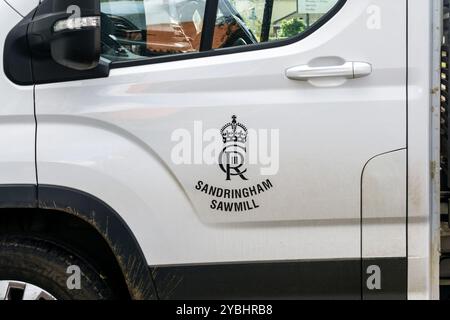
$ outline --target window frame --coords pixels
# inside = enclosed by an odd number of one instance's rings
[[[172,54],[154,57],[144,57],[141,59],[126,61],[111,61],[109,64],[110,69],[115,69],[163,63],[177,61],[232,54],[274,48],[284,46],[301,41],[315,32],[329,21],[344,7],[348,0],[338,0],[338,2],[326,13],[307,29],[299,35],[287,39],[246,45],[227,48],[210,49],[206,51]],[[207,16],[212,14],[208,10],[208,4],[206,5],[204,17],[205,22],[204,24],[209,25],[208,21],[211,21],[211,17]],[[217,3],[209,7],[212,8],[217,7],[218,0],[205,0],[208,1]],[[200,48],[202,48],[204,38],[202,33],[202,38]],[[207,32],[212,41],[213,34]],[[214,24],[216,18],[217,12],[214,12]]]

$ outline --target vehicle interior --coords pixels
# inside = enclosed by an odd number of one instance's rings
[[[112,61],[136,59],[162,55],[195,52],[200,51],[200,47],[206,0],[176,0],[172,1],[155,2],[133,1],[102,1],[102,55]],[[220,0],[213,42],[213,49],[232,47],[242,45],[257,43],[257,39],[246,26],[239,14],[228,0]],[[152,12],[151,18],[147,12]],[[115,14],[120,11],[120,16]]]

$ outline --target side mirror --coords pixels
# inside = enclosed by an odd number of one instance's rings
[[[67,68],[80,71],[95,69],[100,62],[101,40],[100,0],[45,0],[38,8],[29,28],[28,36],[32,53],[41,59],[50,57],[58,64]]]
[[[110,61],[100,58],[101,50],[101,20],[100,0],[43,0],[40,4],[12,29],[7,35],[3,51],[3,66],[6,76],[14,83],[21,85],[28,85],[59,82],[108,77],[110,69]]]

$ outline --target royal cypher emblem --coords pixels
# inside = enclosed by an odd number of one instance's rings
[[[243,180],[248,180],[244,175],[248,170],[243,168],[245,164],[246,154],[246,145],[248,133],[246,126],[238,122],[237,123],[237,118],[234,114],[232,117],[232,121],[224,126],[221,130],[221,135],[225,146],[219,156],[219,164],[220,168],[226,175],[226,180],[229,181],[233,176],[238,176]]]
[[[266,179],[259,183],[251,186],[246,186],[238,188],[229,188],[219,187],[211,185],[206,182],[199,180],[195,186],[195,189],[205,195],[211,197],[210,209],[219,212],[242,213],[251,211],[260,208],[257,197],[272,190],[274,186],[270,180]],[[224,145],[219,157],[219,166],[226,176],[226,181],[230,181],[234,177],[238,177],[244,181],[248,180],[246,176],[247,170],[245,167],[246,161],[248,130],[246,126],[238,122],[236,116],[234,115],[231,122],[227,123],[220,131]]]

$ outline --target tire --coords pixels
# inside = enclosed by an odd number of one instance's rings
[[[66,248],[53,242],[36,237],[16,236],[2,236],[0,239],[0,281],[17,281],[33,285],[44,290],[58,300],[107,300],[114,299],[112,291],[100,274],[93,266],[78,255],[71,252]],[[69,266],[78,266],[80,271],[80,289],[69,290],[67,283],[72,273],[67,273]]]

